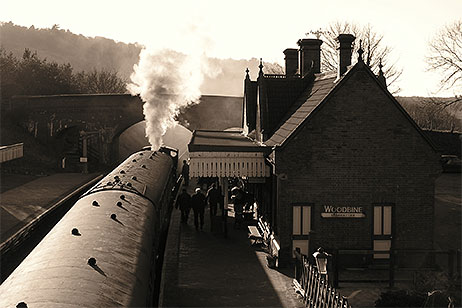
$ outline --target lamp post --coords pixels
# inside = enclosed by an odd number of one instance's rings
[[[317,250],[313,255],[316,261],[316,265],[319,273],[322,278],[324,275],[327,282],[328,280],[327,262],[330,255],[331,254],[326,253],[322,247],[321,247],[317,249]]]

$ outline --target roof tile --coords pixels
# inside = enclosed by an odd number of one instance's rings
[[[284,143],[290,136],[309,116],[317,106],[321,104],[328,93],[334,88],[336,76],[334,75],[330,76],[322,75],[316,77],[311,87],[306,90],[295,103],[283,119],[280,126],[271,137],[264,143],[269,146],[280,145]]]

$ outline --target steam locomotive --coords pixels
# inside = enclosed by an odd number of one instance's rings
[[[172,148],[164,147],[157,151],[143,150],[133,154],[82,196],[66,214],[5,281],[0,287],[0,307],[71,307],[156,306],[156,288],[160,263],[162,259],[162,244],[165,239],[174,197],[178,188],[177,177],[178,151]]]

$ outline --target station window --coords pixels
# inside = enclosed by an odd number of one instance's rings
[[[293,235],[307,235],[310,233],[311,229],[311,210],[312,206],[310,205],[293,205]]]
[[[375,204],[374,207],[373,242],[373,251],[389,251],[391,247],[392,223],[392,208],[393,208],[391,204]],[[388,253],[374,253],[374,259],[390,259],[390,254]]]
[[[390,205],[375,205],[374,208],[374,235],[391,235],[392,231],[392,206]]]

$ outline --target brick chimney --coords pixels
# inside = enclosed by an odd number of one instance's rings
[[[313,64],[313,73],[320,73],[320,54],[321,50],[320,47],[323,42],[318,39],[300,39],[297,43],[300,47],[300,73],[303,78],[310,70]]]
[[[341,34],[337,37],[337,41],[339,42],[339,48],[338,46],[339,54],[339,55],[338,77],[341,77],[346,71],[348,66],[351,65],[352,49],[352,43],[355,39],[354,35],[348,34]]]
[[[297,73],[298,67],[298,50],[296,49],[289,48],[285,50],[284,49],[285,61],[285,70],[286,76],[290,77],[295,75]]]

